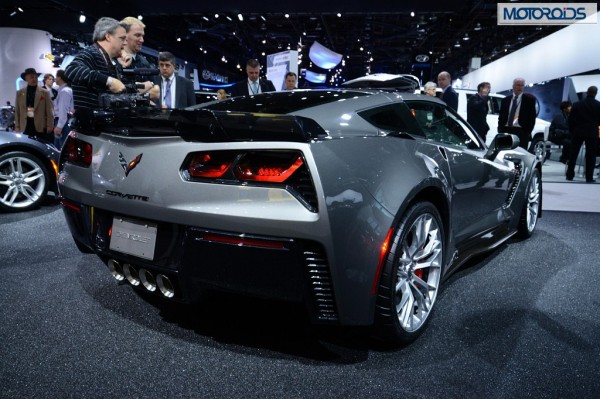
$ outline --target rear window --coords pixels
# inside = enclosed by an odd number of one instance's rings
[[[257,113],[286,114],[340,100],[370,95],[369,94],[355,91],[341,91],[306,91],[265,93],[257,96],[251,96],[237,97],[208,105],[201,105],[199,108],[224,111],[235,111]]]

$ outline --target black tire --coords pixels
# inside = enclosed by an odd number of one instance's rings
[[[10,212],[26,211],[38,207],[45,198],[47,194],[50,182],[50,176],[46,167],[42,161],[34,155],[25,152],[15,151],[0,155],[0,209]]]
[[[533,169],[529,184],[526,191],[526,196],[521,213],[518,228],[517,237],[522,238],[530,238],[536,226],[539,213],[541,209],[542,191],[542,183],[539,170]]]
[[[431,202],[420,202],[411,206],[403,216],[389,244],[390,250],[385,261],[379,283],[375,319],[375,337],[393,345],[405,345],[415,340],[424,330],[430,318],[440,285],[443,268],[444,250],[444,228],[438,210]]]

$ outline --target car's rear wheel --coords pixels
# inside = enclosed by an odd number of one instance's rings
[[[539,171],[537,169],[533,169],[531,178],[527,189],[526,198],[521,213],[518,228],[518,237],[523,238],[528,238],[532,235],[537,223],[539,212],[541,208],[542,188],[542,184]]]
[[[16,151],[4,154],[0,156],[0,208],[6,211],[12,212],[29,210],[38,206],[44,199],[47,193],[49,185],[49,174],[47,169],[41,160],[35,156],[25,152]]]
[[[393,344],[406,344],[417,338],[423,331],[430,317],[437,295],[440,284],[444,256],[444,231],[439,213],[434,205],[428,202],[418,202],[405,213],[389,244],[391,248],[384,265],[379,285],[376,310],[375,336]]]

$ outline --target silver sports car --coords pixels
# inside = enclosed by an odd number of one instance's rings
[[[95,252],[106,264],[116,279],[173,300],[195,301],[202,290],[220,290],[304,303],[313,323],[348,325],[372,325],[375,336],[396,344],[411,342],[423,331],[430,318],[442,280],[473,255],[495,248],[512,236],[530,237],[541,214],[541,164],[537,158],[518,147],[518,137],[501,134],[488,148],[464,120],[436,98],[388,91],[347,89],[277,92],[208,103],[185,110],[154,110],[125,101],[115,101],[116,106],[95,112],[93,117],[71,133],[61,153],[59,183],[64,212],[76,244],[82,251]]]

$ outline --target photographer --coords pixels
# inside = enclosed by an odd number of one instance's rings
[[[126,39],[126,29],[119,21],[108,17],[101,17],[96,24],[93,33],[94,44],[82,50],[67,67],[65,71],[66,76],[72,83],[73,92],[76,115],[98,108],[99,96],[104,93],[123,93],[127,87],[123,84],[119,69],[116,65],[116,59],[121,53],[124,47]],[[152,83],[146,82],[143,91],[149,91],[152,87]]]

